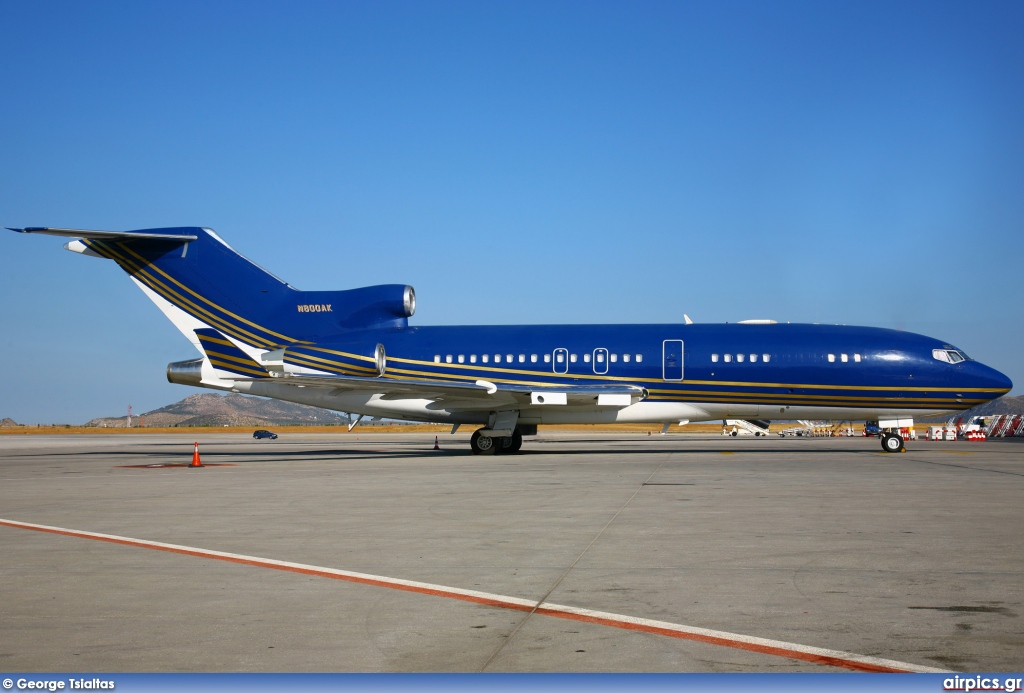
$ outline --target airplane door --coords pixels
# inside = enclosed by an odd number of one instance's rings
[[[567,373],[569,364],[568,351],[566,348],[558,348],[554,350],[553,357],[553,373],[563,374]]]
[[[683,340],[663,340],[663,379],[667,381],[679,381],[683,380]]]
[[[593,355],[593,370],[595,374],[606,374],[608,371],[608,350],[605,348],[599,348],[594,350]]]

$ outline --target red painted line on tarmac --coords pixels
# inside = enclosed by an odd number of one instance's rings
[[[93,540],[122,545],[320,577],[452,599],[476,604],[582,622],[742,650],[857,671],[887,673],[929,672],[946,674],[945,670],[850,653],[683,625],[573,607],[450,587],[335,569],[119,536],[0,519],[0,525],[58,535]]]
[[[690,640],[709,644],[810,662],[812,663],[871,673],[910,673],[909,669],[870,663],[833,656],[802,652],[784,648],[751,643],[720,637],[690,633],[640,624],[618,622],[603,618],[578,615],[539,607],[536,612],[555,617],[676,638]]]

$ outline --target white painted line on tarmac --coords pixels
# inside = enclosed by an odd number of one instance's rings
[[[894,673],[948,673],[948,670],[922,666],[909,663],[751,636],[568,606],[446,586],[245,555],[99,533],[0,519],[0,525],[22,529],[124,545],[297,573],[459,600],[484,605],[675,638],[859,671]]]

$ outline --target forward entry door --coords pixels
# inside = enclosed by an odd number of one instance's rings
[[[663,379],[667,381],[683,381],[684,360],[683,340],[663,340]]]

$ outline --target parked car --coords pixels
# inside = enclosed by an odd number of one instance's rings
[[[278,435],[268,430],[256,430],[253,435],[253,439],[277,439]]]

